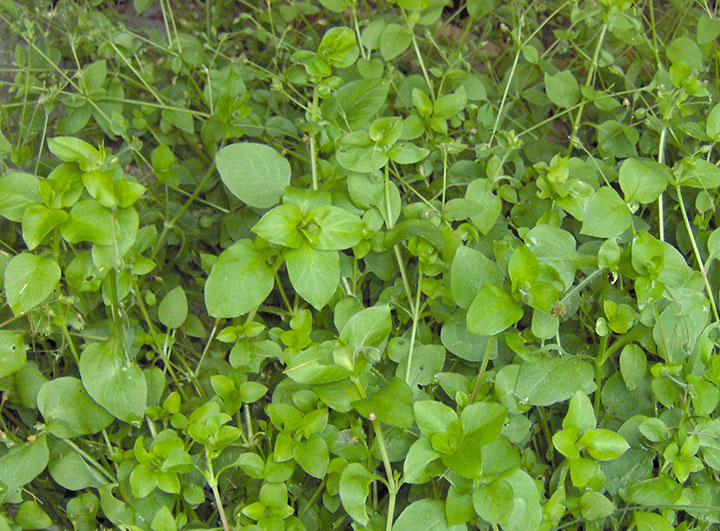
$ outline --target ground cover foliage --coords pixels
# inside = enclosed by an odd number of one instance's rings
[[[560,0],[447,2],[443,0],[208,1],[204,3],[1,0],[7,60],[0,73],[0,274],[3,300],[0,309],[0,529],[392,529],[708,529],[720,519],[720,421],[713,417],[720,398],[720,357],[717,352],[720,233],[715,230],[719,174],[714,147],[720,136],[719,22],[714,4],[703,1]]]

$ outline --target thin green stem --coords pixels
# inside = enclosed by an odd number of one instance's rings
[[[398,487],[395,481],[393,470],[388,455],[386,446],[379,421],[373,419],[372,423],[381,454],[387,478],[388,486],[388,497],[389,501],[388,506],[388,511],[386,523],[386,531],[391,531],[393,522],[395,505]]]
[[[86,462],[90,464],[98,471],[107,479],[112,483],[116,483],[117,479],[93,458],[83,450],[76,445],[73,441],[69,439],[64,438],[59,440],[63,441],[64,443],[78,453]]]
[[[405,376],[405,381],[409,386],[410,382],[410,376],[414,350],[416,339],[419,316],[422,279],[423,274],[421,267],[418,267],[418,277],[415,303],[412,307],[412,324],[406,371]]]
[[[213,472],[212,459],[210,455],[210,451],[208,447],[206,448],[207,475],[210,476],[206,478],[212,491],[224,531],[229,531],[230,529],[220,494],[217,486],[218,482]]]
[[[484,356],[478,374],[470,400],[470,404],[474,403],[480,388],[484,380],[484,378],[492,351],[497,343],[497,336],[494,335],[489,338]]]
[[[679,203],[687,234],[691,242],[694,254],[704,280],[706,291],[711,305],[714,321],[719,322],[720,320],[716,304],[712,289],[710,285],[706,269],[696,242],[684,203],[681,191],[681,186],[676,185]]]
[[[665,241],[664,215],[663,194],[661,193],[658,198],[658,212],[659,234],[660,241]],[[664,126],[661,132],[658,150],[658,161],[661,165],[665,163],[665,159],[664,155],[667,138],[667,126]]]
[[[315,138],[315,134],[311,131],[309,147],[310,146],[311,167],[312,181],[312,187],[313,191],[319,191],[318,182],[317,159],[317,150]],[[318,116],[317,115],[318,95],[316,90],[313,90],[313,97],[311,109],[311,121],[314,127]]]
[[[193,377],[197,378],[201,367],[205,357],[209,349],[209,347],[213,339],[218,327],[220,319],[216,318],[212,329],[209,337],[201,354],[201,356],[195,369],[193,373]]]
[[[598,64],[598,59],[607,30],[608,26],[605,22],[601,28],[600,34],[593,55],[592,61],[585,80],[585,86],[591,87],[593,83]],[[582,116],[585,104],[585,99],[581,103],[575,118],[571,134],[571,138],[575,137],[580,126]],[[569,150],[571,151],[573,146],[572,141],[569,146]]]

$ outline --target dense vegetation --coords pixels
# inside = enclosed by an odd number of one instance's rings
[[[717,143],[720,139],[720,18],[707,0],[464,0],[368,0],[43,1],[0,0],[0,101],[0,527],[10,529],[381,529],[396,530],[707,529],[720,523],[720,366],[717,298],[720,287]]]

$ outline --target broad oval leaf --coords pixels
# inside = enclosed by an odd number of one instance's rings
[[[239,316],[250,311],[261,304],[273,290],[274,280],[271,268],[267,265],[263,256],[255,250],[253,243],[246,239],[237,242],[221,253],[213,267],[204,288],[205,303],[210,315],[217,318],[223,317],[227,318]]]
[[[291,176],[291,169],[288,160],[270,146],[257,143],[247,142],[232,144],[223,148],[217,152],[215,159],[218,171],[223,182],[234,196],[250,206],[263,209],[272,207],[279,201],[285,187],[289,185]]]
[[[142,420],[147,404],[147,382],[140,368],[129,360],[123,351],[122,342],[117,339],[111,339],[105,342],[89,344],[81,353],[79,367],[83,384],[88,393],[95,401],[120,420],[136,425]]]
[[[350,463],[344,468],[340,477],[339,486],[339,493],[342,504],[349,516],[359,523],[364,526],[370,521],[366,511],[365,503],[369,493],[369,486],[372,481],[374,476],[364,466],[359,463]]]
[[[524,363],[520,368],[516,382],[515,391],[519,401],[524,404],[539,406],[548,406],[566,400],[578,391],[582,391],[586,394],[592,393],[595,389],[593,368],[589,363],[570,356],[558,358],[545,359],[532,363]]]
[[[21,253],[10,260],[5,269],[4,280],[5,293],[7,301],[14,314],[18,315],[26,313],[41,303],[53,292],[61,277],[61,271],[54,259],[47,257],[42,257],[27,253]]]
[[[337,288],[340,278],[340,270],[339,257],[337,251],[327,251],[315,249],[305,244],[299,248],[288,250],[285,255],[286,264],[290,281],[296,292],[319,311],[327,304]]]
[[[499,334],[520,320],[524,313],[522,308],[505,292],[492,282],[487,282],[474,299],[468,310],[466,322],[468,330],[473,333],[484,336]]]
[[[42,385],[37,395],[37,405],[51,433],[59,438],[69,438],[97,433],[112,423],[113,417],[104,408],[99,405],[88,395],[79,379],[72,377],[61,377],[49,381]]]
[[[612,238],[621,234],[631,226],[631,215],[627,206],[614,189],[608,186],[600,187],[588,202],[581,231],[581,234],[602,238]]]
[[[672,182],[673,176],[669,169],[664,165],[649,159],[635,158],[629,158],[624,161],[619,170],[619,183],[625,197],[625,201],[629,203],[636,202],[647,204],[656,201],[666,188],[668,183]]]
[[[181,286],[177,286],[166,295],[161,302],[158,309],[158,317],[163,325],[170,329],[179,328],[186,320],[188,313],[187,299],[184,290]]]

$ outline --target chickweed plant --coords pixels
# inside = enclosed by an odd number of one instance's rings
[[[720,7],[708,0],[216,0],[198,1],[0,0],[0,529],[249,530],[687,530],[716,528],[720,522],[720,371],[718,155],[720,136]]]

